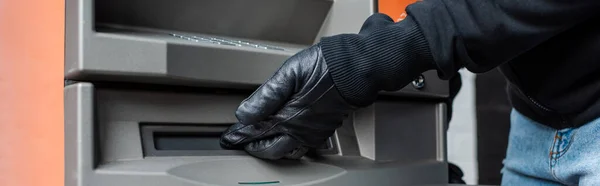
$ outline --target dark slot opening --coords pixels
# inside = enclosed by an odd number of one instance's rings
[[[142,123],[140,124],[145,157],[146,156],[200,156],[223,155],[243,154],[234,150],[228,150],[221,148],[219,141],[221,135],[231,124],[188,124],[166,123]]]
[[[220,140],[221,134],[231,125],[227,124],[186,124],[164,123],[140,123],[144,154],[146,156],[202,156],[225,155],[246,155],[246,153],[240,150],[231,150],[223,149],[220,145]],[[321,154],[333,154],[337,153],[335,146],[334,139],[330,138],[321,148],[317,149]]]
[[[220,132],[154,132],[154,145],[156,150],[222,150],[219,144]]]

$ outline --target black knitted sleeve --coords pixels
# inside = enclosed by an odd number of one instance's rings
[[[333,80],[338,90],[349,103],[358,106],[366,106],[372,104],[375,100],[379,91],[392,91],[401,89],[423,72],[435,67],[427,42],[413,19],[409,17],[398,23],[394,23],[390,17],[382,14],[376,14],[369,17],[358,34],[345,34],[322,38],[320,43],[323,54]]]

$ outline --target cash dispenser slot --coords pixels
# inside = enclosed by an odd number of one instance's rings
[[[217,142],[219,137],[220,132],[203,132],[197,131],[199,132],[153,132],[153,135],[154,149],[159,151],[168,150],[215,150],[222,149],[214,142]]]
[[[215,151],[227,151],[220,147],[219,140],[220,136],[227,128],[227,126],[219,125],[182,125],[172,124],[168,125],[162,124],[155,124],[141,123],[140,125],[142,142],[143,144],[144,156],[187,156],[216,155]]]
[[[169,124],[147,123],[141,123],[140,126],[144,156],[203,156],[235,154],[230,150],[223,149],[219,143],[220,135],[226,130],[228,126],[221,125],[201,124]],[[335,154],[338,152],[335,148],[335,138],[331,137],[321,147],[315,150],[320,155]]]

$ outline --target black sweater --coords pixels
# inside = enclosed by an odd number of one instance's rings
[[[441,78],[448,79],[457,74],[457,70],[464,67],[475,73],[484,72],[499,67],[509,81],[509,98],[515,109],[532,119],[556,129],[579,126],[600,116],[600,0],[565,1],[560,0],[424,0],[408,6],[406,10],[409,16],[403,21],[395,23],[387,16],[380,14],[373,15],[365,23],[359,34],[345,34],[323,38],[321,44],[324,56],[336,85],[342,94],[350,103],[361,106],[371,104],[380,90],[398,90],[407,84],[419,74],[430,69],[436,69]]]

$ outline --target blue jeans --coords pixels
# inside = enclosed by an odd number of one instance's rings
[[[567,185],[600,186],[600,118],[578,128],[572,128],[556,130],[533,121],[514,110],[511,112],[511,125],[508,148],[506,158],[504,162],[502,185],[532,186],[537,185]]]

